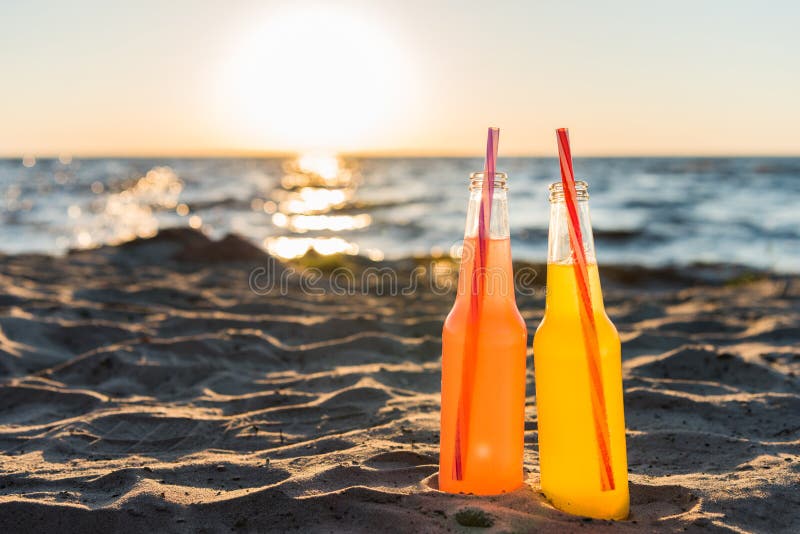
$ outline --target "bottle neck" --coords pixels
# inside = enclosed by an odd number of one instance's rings
[[[497,173],[494,182],[492,193],[491,210],[488,237],[492,239],[508,239],[510,235],[508,216],[506,176],[502,173]],[[483,173],[474,173],[472,177],[465,229],[465,239],[478,238],[481,215],[482,197],[484,185]]]
[[[548,254],[548,264],[572,264],[573,260],[569,229],[569,216],[566,204],[563,199],[551,201],[550,212]],[[577,203],[584,250],[588,264],[596,264],[595,248],[589,213],[588,199],[579,199]]]
[[[569,216],[566,204],[563,197],[551,199],[549,237],[546,306],[546,314],[578,316],[579,307],[578,289],[569,231]],[[589,287],[594,313],[604,313],[604,307],[595,252],[593,236],[589,214],[588,198],[578,198],[578,212],[589,278]]]
[[[473,295],[479,290],[485,302],[515,302],[512,269],[508,215],[506,177],[505,173],[497,173],[495,179],[491,197],[491,212],[489,218],[487,241],[482,244],[479,240],[479,227],[482,215],[481,210],[484,186],[483,173],[474,173],[471,177],[470,193],[465,230],[465,236],[462,248],[458,296]],[[480,289],[474,284],[473,275],[478,257],[481,259],[480,274]]]

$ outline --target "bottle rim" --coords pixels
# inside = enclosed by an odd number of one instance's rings
[[[549,192],[549,201],[552,203],[563,201],[565,200],[563,184],[562,182],[555,182],[550,184],[548,188]],[[584,201],[589,199],[588,187],[588,183],[578,179],[575,183],[576,192],[578,201]]]
[[[469,187],[470,191],[482,189],[485,176],[485,171],[478,171],[470,174],[470,185]],[[503,172],[495,172],[494,181],[494,189],[500,189],[506,191],[508,190],[507,183],[507,174]]]

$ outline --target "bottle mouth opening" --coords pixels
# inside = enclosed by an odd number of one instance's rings
[[[470,191],[482,189],[485,177],[485,172],[481,171],[471,173],[470,178],[470,185],[469,187]],[[499,189],[507,191],[507,174],[503,172],[495,172],[494,177],[494,189]]]
[[[562,182],[554,182],[549,185],[549,201],[552,203],[562,201],[565,199],[563,184]],[[578,181],[575,182],[577,200],[580,201],[589,199],[588,184],[584,181]]]

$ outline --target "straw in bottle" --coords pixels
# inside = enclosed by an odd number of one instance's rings
[[[560,165],[565,199],[569,217],[569,232],[579,303],[579,311],[590,379],[590,392],[593,420],[600,461],[600,479],[602,492],[615,489],[610,448],[610,440],[606,407],[602,378],[602,370],[597,330],[593,312],[589,283],[587,263],[578,213],[577,195],[568,132],[566,128],[559,128],[557,132]]]
[[[456,480],[463,480],[466,467],[466,456],[468,449],[470,412],[477,364],[478,328],[481,313],[485,270],[488,264],[487,259],[494,185],[499,137],[499,129],[491,126],[488,130],[485,164],[478,221],[477,245],[473,253],[473,264],[469,296],[470,309],[469,314],[469,326],[466,330],[462,368],[462,377],[457,410],[453,470],[452,476]]]

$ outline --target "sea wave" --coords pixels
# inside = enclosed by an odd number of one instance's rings
[[[216,238],[238,232],[266,250],[274,250],[278,239],[288,253],[297,254],[314,246],[314,238],[338,239],[321,244],[320,249],[333,252],[332,243],[340,243],[339,251],[383,258],[402,257],[450,250],[463,234],[469,173],[482,167],[476,158],[112,159],[39,160],[30,168],[20,160],[0,160],[0,201],[3,205],[0,251],[59,253],[74,247],[91,247],[149,235],[164,227],[193,226]],[[733,263],[800,273],[799,218],[790,199],[800,194],[800,158],[578,158],[575,162],[576,174],[590,183],[590,203],[599,258],[608,263],[659,265],[690,265],[696,262]],[[547,185],[558,178],[558,164],[553,158],[509,158],[498,163],[509,175],[509,207],[515,258],[530,261],[545,260],[549,214]],[[307,248],[291,245],[293,239],[302,239]]]

